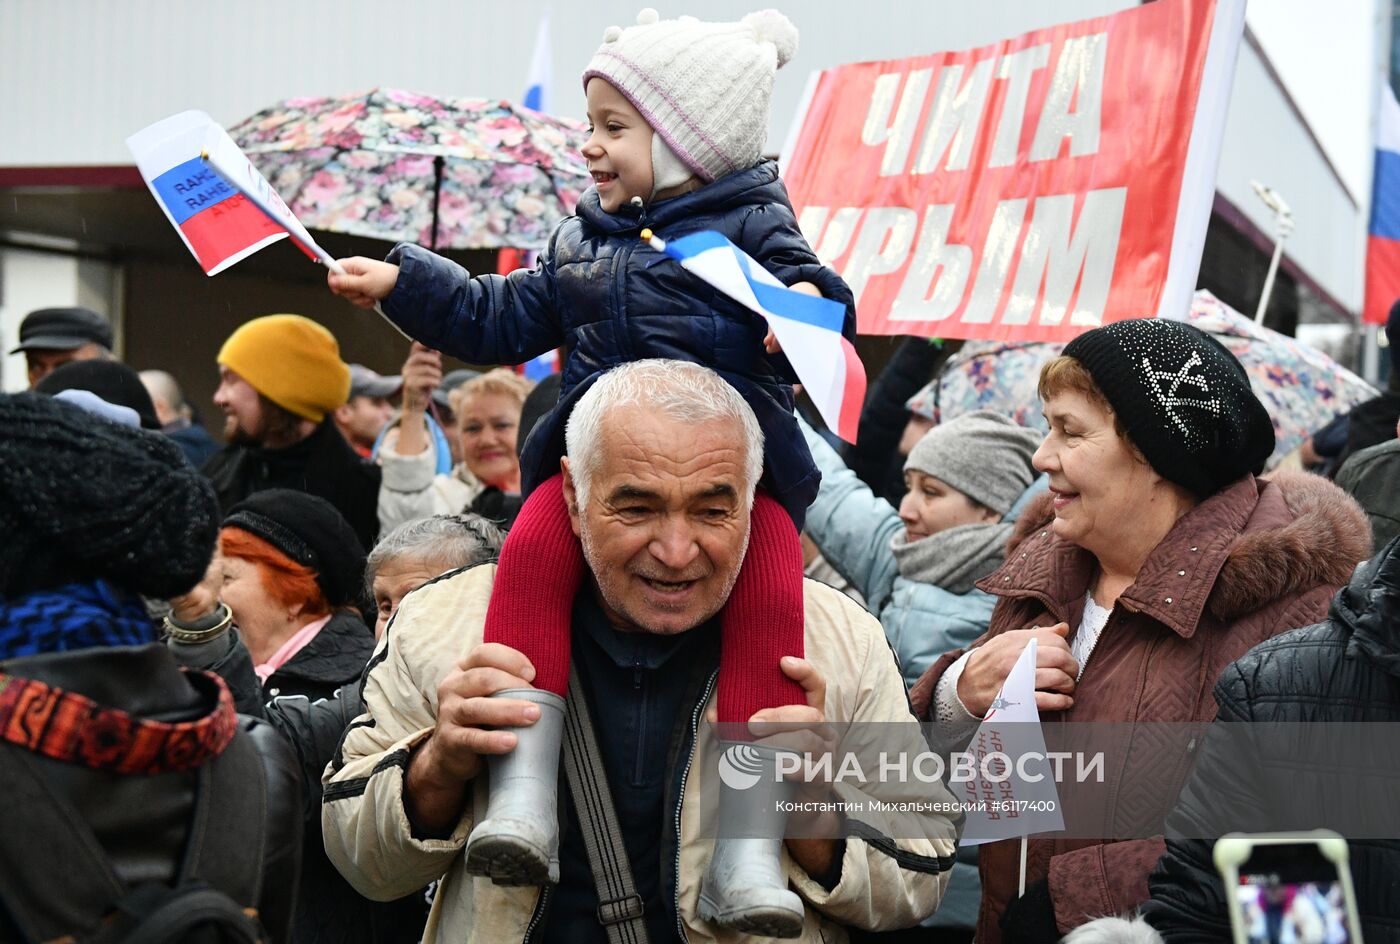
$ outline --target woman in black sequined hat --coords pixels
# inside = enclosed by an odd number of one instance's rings
[[[1297,472],[1258,477],[1275,444],[1271,421],[1238,361],[1214,339],[1183,322],[1137,318],[1092,330],[1071,342],[1041,373],[1039,389],[1050,431],[1034,456],[1034,466],[1049,477],[1050,492],[1023,513],[1003,566],[977,585],[999,597],[988,632],[966,650],[945,654],[916,684],[910,696],[921,715],[940,721],[952,741],[982,718],[1030,638],[1037,639],[1036,703],[1044,720],[1165,723],[1209,722],[1217,712],[1211,689],[1221,669],[1261,640],[1323,618],[1332,595],[1369,551],[1369,525],[1353,501],[1325,479]],[[991,842],[981,849],[983,896],[976,937],[980,943],[1057,941],[1063,933],[1099,915],[1125,913],[1147,898],[1147,876],[1165,850],[1160,827],[1190,769],[1184,745],[1173,751],[1139,736],[1114,756],[1103,783],[1060,783],[1068,837],[1029,840],[1026,895],[1017,898],[1020,841]]]

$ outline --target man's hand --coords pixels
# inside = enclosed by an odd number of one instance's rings
[[[816,758],[830,752],[835,746],[835,733],[826,722],[824,710],[825,682],[815,666],[803,659],[785,655],[780,662],[780,668],[786,676],[799,684],[806,694],[807,705],[789,705],[763,709],[751,715],[747,726],[757,743]],[[804,785],[803,789],[826,796],[826,784]]]
[[[835,747],[836,735],[824,717],[825,681],[815,666],[803,659],[785,655],[779,663],[783,673],[801,686],[806,695],[807,705],[790,705],[760,710],[749,718],[748,728],[761,744],[795,752],[815,759],[831,752]],[[784,842],[794,860],[811,877],[831,888],[839,881],[844,842],[838,838],[805,838],[790,835]],[[794,813],[793,815],[806,821],[794,826],[790,820],[790,831],[809,837],[838,837],[841,825],[838,813]],[[830,785],[824,782],[814,783],[803,782],[799,770],[790,776],[799,780],[799,801],[821,801],[830,798]]]
[[[391,293],[397,282],[399,266],[392,264],[359,256],[338,260],[345,272],[341,274],[333,272],[328,273],[328,285],[332,292],[342,296],[359,307],[370,308]]]
[[[1072,706],[1079,664],[1073,658],[1067,639],[1069,632],[1068,624],[1061,622],[1049,627],[1034,627],[1002,633],[973,650],[958,682],[957,695],[969,712],[980,718],[985,715],[1031,637],[1037,639],[1036,705],[1039,712],[1065,710]]]
[[[510,688],[530,688],[536,672],[524,654],[503,645],[493,643],[478,645],[438,687],[438,711],[434,732],[413,752],[405,782],[405,807],[416,829],[429,834],[449,832],[458,820],[465,802],[467,784],[479,774],[483,756],[507,754],[516,747],[517,737],[513,732],[493,730],[499,727],[522,727],[534,724],[541,714],[538,705],[522,700],[492,698],[493,694]]]

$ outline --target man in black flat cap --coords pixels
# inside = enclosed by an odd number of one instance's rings
[[[19,331],[19,345],[9,353],[25,353],[29,388],[33,390],[41,380],[59,366],[72,361],[113,359],[113,331],[107,319],[85,307],[57,307],[34,310],[22,320]]]

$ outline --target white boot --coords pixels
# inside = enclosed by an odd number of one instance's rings
[[[564,699],[550,692],[532,688],[502,690],[491,697],[531,701],[540,706],[540,716],[533,725],[501,729],[511,731],[517,735],[517,745],[509,754],[488,756],[487,765],[489,795],[486,816],[474,827],[466,846],[466,870],[469,874],[489,876],[496,885],[541,885],[559,882],[557,788],[564,718]]]
[[[720,780],[719,822],[725,835],[716,839],[715,849],[701,888],[699,915],[703,920],[746,934],[778,938],[795,938],[802,933],[804,910],[800,899],[789,887],[781,862],[781,849],[788,814],[780,807],[794,797],[795,785],[776,777],[776,749],[750,744],[743,744],[745,771],[758,773],[760,779],[750,787],[737,790]]]

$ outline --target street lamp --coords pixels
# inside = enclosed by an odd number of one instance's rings
[[[1251,181],[1253,189],[1262,202],[1274,212],[1276,242],[1254,320],[1256,324],[1262,324],[1268,301],[1270,297],[1282,253],[1284,242],[1291,233],[1294,225],[1291,210],[1280,194],[1269,187],[1257,181]]]

